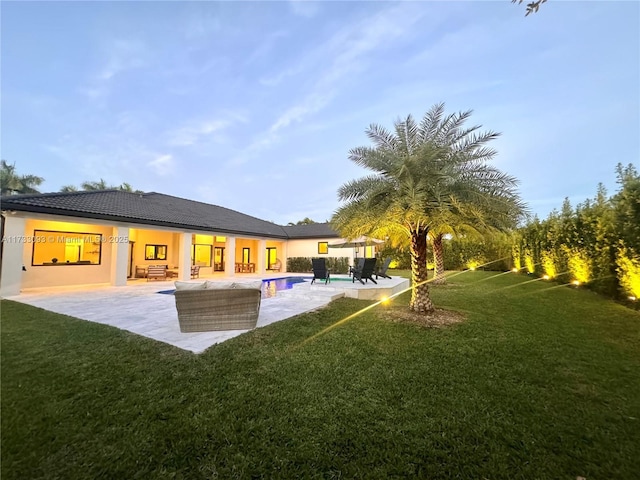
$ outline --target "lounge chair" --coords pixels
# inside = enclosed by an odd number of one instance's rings
[[[147,281],[152,280],[150,279],[157,280],[167,280],[167,271],[168,265],[149,265],[147,269]]]
[[[387,270],[390,264],[392,259],[391,257],[387,257],[385,260],[384,264],[376,270],[376,278],[377,280],[379,276],[384,278],[391,279],[391,277],[387,275]]]
[[[364,260],[363,265],[361,269],[356,269],[353,271],[352,284],[357,279],[363,284],[370,279],[373,283],[378,284],[372,277],[375,270],[376,258],[368,258]]]
[[[323,258],[319,258],[317,259],[312,259],[313,278],[310,284],[313,284],[316,279],[325,280],[326,285],[330,280],[330,270],[326,266],[326,260]]]
[[[191,277],[192,279],[197,278],[199,278],[200,265],[194,265],[192,266],[191,267]]]
[[[362,270],[362,269],[364,265],[365,258],[356,258],[354,261],[354,266],[349,266],[349,270],[348,273],[350,277],[352,275],[354,271]]]

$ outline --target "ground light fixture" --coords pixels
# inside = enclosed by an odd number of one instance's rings
[[[548,275],[544,275],[543,278],[545,280],[550,280],[551,277]]]
[[[574,280],[572,283],[573,285],[578,286],[580,285],[580,282],[578,280]]]

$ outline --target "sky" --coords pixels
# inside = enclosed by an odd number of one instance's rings
[[[395,121],[410,114],[419,120],[435,103],[445,102],[447,113],[474,110],[469,123],[503,134],[491,144],[498,152],[493,165],[519,179],[519,190],[530,211],[543,219],[568,196],[573,205],[595,195],[599,181],[612,193],[616,192],[615,164],[640,164],[640,1],[577,2],[550,0],[536,14],[524,17],[525,7],[506,0],[462,2],[319,2],[297,1],[261,2],[79,2],[1,2],[1,155],[20,173],[44,176],[41,192],[58,191],[62,186],[103,179],[112,184],[129,183],[132,187],[220,205],[281,225],[308,218],[325,222],[340,205],[336,192],[342,184],[370,173],[349,160],[349,149],[371,145],[364,131],[373,123],[392,128]]]

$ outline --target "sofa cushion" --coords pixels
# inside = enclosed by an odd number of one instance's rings
[[[205,289],[228,289],[232,288],[233,282],[213,281],[207,280],[205,283]]]
[[[238,289],[261,289],[262,285],[262,280],[255,280],[257,281],[252,281],[241,283],[235,283],[235,282],[232,284],[231,288]]]
[[[200,283],[194,282],[187,282],[177,281],[175,282],[174,283],[177,291],[178,290],[204,290],[206,285],[205,286],[205,282]]]

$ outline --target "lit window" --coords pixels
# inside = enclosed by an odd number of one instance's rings
[[[145,260],[167,260],[167,245],[158,245],[147,244],[145,247]]]
[[[318,254],[328,254],[328,242],[318,242]]]
[[[101,261],[102,234],[92,233],[69,232],[34,230],[33,240],[32,262],[32,266],[75,265],[99,265]]]
[[[205,266],[210,267],[212,259],[212,247],[213,246],[209,245],[196,244],[192,246],[192,261],[194,265]]]

